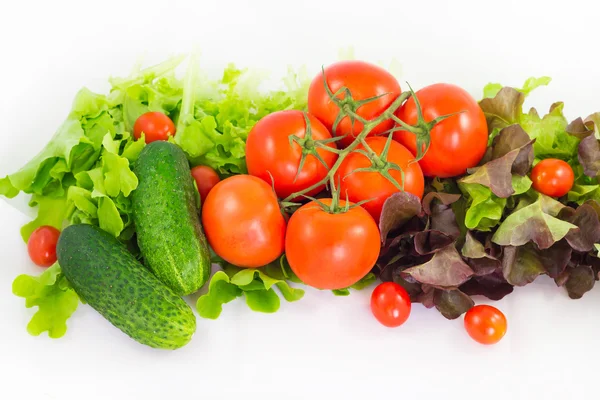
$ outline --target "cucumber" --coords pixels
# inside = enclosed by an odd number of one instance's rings
[[[137,188],[132,194],[133,217],[136,228],[138,244],[148,267],[160,280],[180,295],[187,295],[195,292],[204,285],[210,276],[211,266],[209,248],[201,226],[197,201],[197,194],[187,159],[184,153],[177,145],[164,141],[156,141],[145,146],[134,167],[139,183]]]
[[[116,327],[138,342],[155,348],[176,349],[186,345],[191,339],[196,329],[196,319],[190,306],[169,288],[161,282],[130,253],[123,244],[110,234],[92,225],[80,224],[66,227],[61,234],[57,246],[57,258],[64,274],[78,295]]]

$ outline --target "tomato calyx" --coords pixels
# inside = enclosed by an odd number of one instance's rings
[[[289,142],[291,147],[295,143],[301,148],[302,154],[294,180],[295,183],[304,166],[307,156],[312,155],[327,169],[329,168],[327,163],[323,159],[317,150],[320,148],[337,153],[337,149],[327,145],[334,143],[343,139],[343,137],[333,137],[328,139],[316,140],[313,139],[311,123],[307,113],[303,112],[306,126],[305,130],[305,134],[303,138],[301,138],[294,134],[289,135]]]
[[[421,107],[415,92],[411,89],[400,94],[383,113],[372,119],[368,120],[358,115],[356,110],[367,103],[375,101],[388,93],[361,100],[353,100],[351,91],[345,86],[340,88],[334,93],[329,86],[323,68],[322,73],[325,90],[331,101],[340,109],[333,126],[333,132],[334,136],[340,122],[347,116],[353,124],[357,121],[363,124],[363,129],[345,149],[338,149],[327,144],[344,139],[345,136],[339,136],[329,139],[316,141],[311,138],[310,124],[306,115],[307,124],[305,138],[299,138],[294,135],[290,135],[290,144],[296,143],[302,147],[302,157],[299,164],[298,172],[302,170],[307,155],[314,155],[323,164],[322,158],[316,153],[317,148],[332,152],[338,156],[334,165],[329,169],[328,174],[319,181],[304,189],[291,194],[280,202],[281,207],[294,207],[298,205],[289,201],[304,197],[311,199],[306,194],[320,187],[329,183],[333,195],[339,197],[332,182],[333,178],[347,156],[353,152],[358,152],[366,156],[371,162],[371,167],[356,170],[355,172],[378,172],[392,183],[399,190],[404,191],[404,172],[400,166],[387,160],[387,151],[378,156],[368,145],[365,140],[371,131],[386,120],[391,119],[399,125],[383,133],[389,135],[385,150],[389,149],[393,133],[400,130],[411,132],[417,136],[418,150],[416,158],[411,163],[418,162],[425,154],[429,147],[431,130],[439,123],[455,114],[441,116],[429,122],[425,121]],[[416,125],[410,125],[399,119],[395,114],[405,101],[411,97],[414,98],[418,113],[418,119]],[[393,170],[400,171],[402,182],[397,182],[389,172]],[[326,207],[331,212],[338,212],[334,207]],[[357,149],[361,144],[364,149]]]
[[[392,140],[392,134],[389,134],[384,148],[379,156],[370,147],[364,139],[361,139],[361,146],[366,150],[360,149],[354,150],[354,152],[362,154],[369,159],[371,163],[370,167],[359,168],[355,169],[342,178],[344,179],[354,173],[359,172],[376,172],[383,176],[399,190],[404,192],[404,184],[405,174],[403,169],[398,164],[390,162],[387,159]],[[399,171],[401,175],[401,180],[399,183],[390,173],[391,170]]]
[[[388,133],[404,130],[415,134],[416,140],[416,152],[415,159],[410,163],[418,162],[424,157],[430,146],[430,132],[435,126],[444,120],[464,112],[462,111],[440,116],[426,123],[420,102],[416,94],[408,82],[407,83],[410,95],[414,100],[417,114],[417,123],[413,126],[407,124],[395,115],[391,117],[399,126],[391,129]]]

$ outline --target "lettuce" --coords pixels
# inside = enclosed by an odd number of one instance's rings
[[[46,331],[50,338],[60,338],[66,333],[67,327],[66,322],[77,308],[79,303],[79,298],[64,276],[58,264],[54,264],[38,277],[23,275],[18,276],[14,281],[12,287],[13,294],[26,299],[26,308],[38,306],[38,310],[32,318],[27,327],[28,332],[32,335],[37,336]]]

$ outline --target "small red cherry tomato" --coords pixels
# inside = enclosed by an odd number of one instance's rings
[[[495,307],[487,305],[478,305],[471,308],[466,314],[464,320],[464,326],[471,338],[480,343],[488,345],[497,343],[502,339],[506,332],[507,328],[507,320],[503,313]]]
[[[201,200],[203,202],[208,194],[216,184],[220,182],[220,178],[216,171],[210,167],[201,165],[192,168],[191,173],[196,183]]]
[[[537,191],[548,196],[555,197],[561,197],[568,193],[571,189],[575,179],[573,170],[569,164],[564,161],[557,159],[545,159],[536,164],[532,170],[531,177],[533,184],[533,188]]]
[[[371,297],[371,309],[373,314],[378,321],[385,326],[390,327],[397,327],[403,324],[409,317],[411,310],[411,302],[410,297],[406,290],[398,284],[393,282],[384,282],[377,286],[374,290]]]
[[[31,235],[27,243],[28,251],[31,260],[37,265],[43,267],[48,267],[52,265],[57,261],[56,246],[60,235],[60,231],[53,227],[49,226],[43,226],[36,229]]]
[[[168,140],[169,136],[174,136],[176,131],[173,121],[166,115],[160,112],[147,112],[139,117],[134,124],[133,130],[134,136],[136,140],[140,139],[143,133],[145,136],[145,142],[149,143],[160,140],[164,141]]]

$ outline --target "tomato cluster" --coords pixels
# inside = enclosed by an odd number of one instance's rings
[[[342,289],[351,286],[370,272],[379,256],[381,242],[378,225],[384,202],[397,191],[406,191],[422,199],[426,177],[454,177],[477,165],[487,151],[488,133],[486,119],[476,100],[460,87],[446,84],[431,85],[416,92],[403,93],[397,80],[382,68],[361,61],[344,61],[329,66],[314,78],[308,91],[308,112],[292,110],[275,112],[261,119],[249,132],[246,148],[247,175],[235,175],[217,184],[208,194],[202,208],[203,225],[210,244],[217,254],[228,262],[245,267],[260,267],[273,261],[285,253],[292,270],[304,283],[319,289]],[[411,313],[411,299],[405,289],[391,281],[378,286],[372,294],[371,307],[374,316],[386,327],[402,326]],[[428,136],[428,148],[418,149],[422,135]]]

